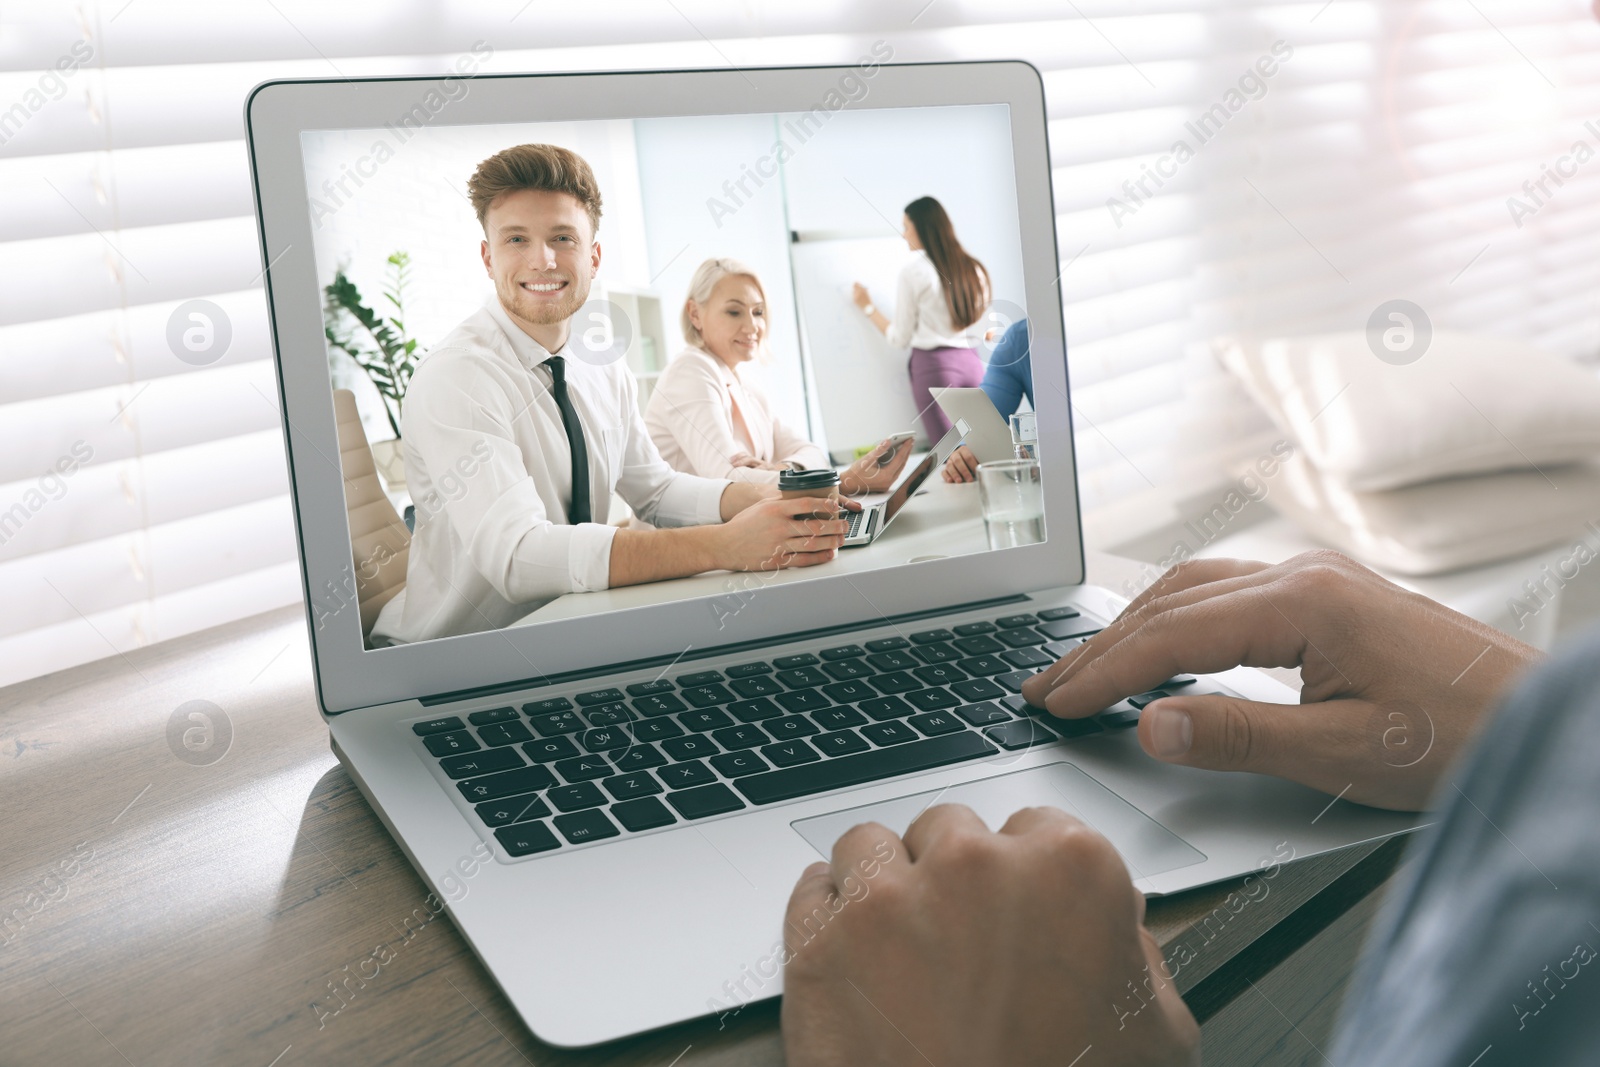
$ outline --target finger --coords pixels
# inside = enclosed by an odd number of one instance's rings
[[[835,558],[838,549],[831,548],[824,550],[792,553],[784,557],[779,566],[783,568],[794,567],[808,567],[828,562]]]
[[[829,913],[828,903],[837,893],[832,868],[827,861],[818,861],[805,868],[793,889],[785,912],[784,937],[786,946],[793,953],[811,938],[803,923],[818,912]]]
[[[894,857],[906,855],[906,847],[902,839],[886,826],[875,822],[866,822],[854,826],[837,839],[831,851],[831,868],[833,884],[842,887],[845,878],[873,868],[874,864],[887,865]]]
[[[932,805],[922,812],[905,832],[904,841],[910,859],[914,862],[926,856],[942,840],[958,833],[989,835],[989,829],[968,806],[952,803]]]
[[[1270,569],[1271,565],[1263,562],[1223,558],[1188,560],[1171,567],[1149,586],[1134,597],[1123,611],[1123,615],[1133,614],[1153,600],[1163,596],[1173,595],[1195,587],[1229,579],[1251,575]]]
[[[1121,699],[1150,690],[1179,673],[1214,673],[1240,666],[1293,666],[1300,662],[1306,639],[1257,588],[1245,588],[1160,611],[1095,651],[1092,647],[1110,632],[1110,627],[1082,647],[1063,680],[1049,692],[1044,706],[1054,715],[1071,719],[1096,713]]]
[[[1003,835],[1022,836],[1039,829],[1060,826],[1074,827],[1086,825],[1079,819],[1067,813],[1063,809],[1049,806],[1035,806],[1021,809],[1011,815],[999,831]]]

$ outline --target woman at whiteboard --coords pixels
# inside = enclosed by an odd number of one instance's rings
[[[775,484],[782,470],[832,467],[826,452],[774,412],[763,389],[746,370],[754,359],[765,359],[768,318],[763,286],[753,271],[735,259],[715,258],[704,261],[693,275],[680,322],[688,346],[670,361],[657,380],[645,409],[645,424],[663,459],[676,470],[706,477]],[[896,455],[880,468],[877,462],[891,442],[885,441],[840,474],[841,490],[847,494],[886,491],[898,477],[911,451],[908,440],[895,444]]]
[[[894,348],[912,347],[908,366],[913,398],[931,443],[937,442],[950,428],[950,422],[933,399],[931,389],[952,386],[979,387],[985,368],[973,345],[976,337],[968,331],[983,318],[991,299],[988,270],[961,246],[945,209],[935,198],[926,196],[913,201],[904,209],[903,234],[913,254],[899,275],[893,321],[876,308],[865,285],[854,284],[854,301]]]

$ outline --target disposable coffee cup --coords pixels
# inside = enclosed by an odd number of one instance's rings
[[[826,468],[800,471],[788,470],[780,472],[778,482],[780,493],[785,500],[801,497],[834,498],[839,497],[840,477],[836,469]]]

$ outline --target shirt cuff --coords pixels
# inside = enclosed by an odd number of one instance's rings
[[[610,558],[617,527],[602,523],[580,523],[569,527],[571,534],[569,538],[569,570],[573,592],[588,592],[609,589]]]
[[[667,527],[717,524],[721,522],[721,497],[731,482],[726,479],[715,479],[677,473],[662,495],[654,517],[656,526]]]

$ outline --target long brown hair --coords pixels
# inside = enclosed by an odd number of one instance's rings
[[[956,236],[948,215],[940,202],[930,196],[923,196],[906,205],[904,212],[911,222],[919,241],[939,275],[954,327],[959,330],[969,327],[980,319],[988,305],[989,277],[986,268],[963,248]]]

